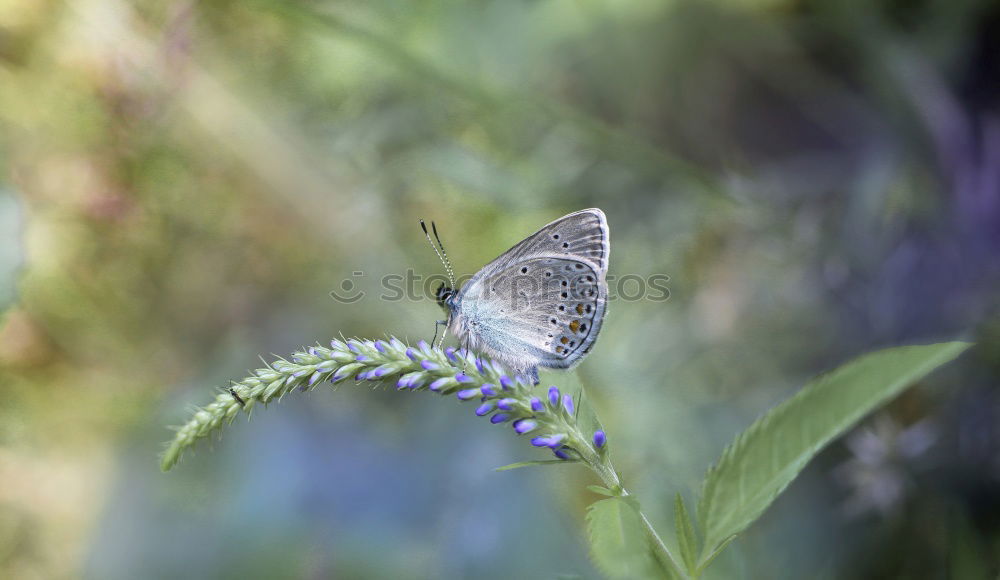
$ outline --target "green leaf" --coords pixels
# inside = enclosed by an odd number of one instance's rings
[[[704,535],[701,563],[716,553],[721,545],[756,520],[814,456],[828,443],[848,430],[863,417],[938,367],[954,359],[972,345],[963,341],[931,345],[899,347],[868,354],[812,381],[791,398],[772,409],[756,421],[727,447],[716,465],[706,473],[698,513]]]
[[[679,492],[675,496],[675,504],[674,509],[676,534],[681,555],[688,572],[694,575],[697,567],[697,539],[693,525],[691,521],[683,499]]]
[[[592,492],[596,493],[610,497],[616,497],[617,495],[609,489],[601,486],[595,485],[589,485],[585,487]]]
[[[640,516],[637,502],[630,497],[617,497],[600,500],[590,505],[587,518],[592,559],[597,567],[609,578],[641,578],[658,577],[658,568],[651,552],[651,546]]]
[[[520,462],[510,464],[496,468],[495,471],[505,471],[526,467],[555,464],[568,464],[577,463],[577,460],[570,459],[566,460],[560,459],[555,459],[553,460],[539,460]]]

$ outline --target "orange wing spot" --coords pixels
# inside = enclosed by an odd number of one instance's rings
[[[568,337],[564,336],[560,338],[560,342],[563,344],[567,344],[569,341]]]
[[[557,353],[561,353],[565,350],[563,346],[558,346],[556,347],[556,351]]]
[[[580,325],[580,321],[578,320],[574,320],[569,323],[569,327],[570,329],[573,333],[577,333],[579,331]]]
[[[578,304],[576,307],[576,311],[578,315],[583,315],[584,310],[582,304]]]

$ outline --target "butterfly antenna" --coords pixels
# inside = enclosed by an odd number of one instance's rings
[[[444,259],[444,263],[451,283],[452,288],[457,290],[456,285],[453,267],[438,234],[435,222],[432,221],[432,229],[433,233]]]
[[[439,250],[432,240],[423,219],[420,219],[420,224],[426,238],[445,268],[452,286],[454,286],[454,278],[452,269],[450,264],[443,253],[443,247]],[[436,227],[433,227],[433,221],[432,226],[434,230],[435,236],[437,235],[436,231]]]

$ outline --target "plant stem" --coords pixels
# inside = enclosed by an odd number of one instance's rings
[[[643,523],[658,562],[672,576],[686,580],[690,577],[680,565],[657,532],[644,512],[640,509],[639,514]],[[606,487],[624,497],[631,495],[622,485],[620,476],[614,468],[607,453],[603,453],[596,461],[587,461],[599,476]]]

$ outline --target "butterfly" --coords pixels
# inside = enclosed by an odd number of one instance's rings
[[[447,321],[439,321],[469,350],[486,355],[516,373],[523,374],[537,382],[537,367],[564,369],[573,367],[589,353],[599,333],[605,315],[608,291],[606,278],[610,248],[609,231],[605,215],[600,209],[592,208],[568,214],[546,225],[487,264],[460,289],[456,288],[450,263],[438,237],[439,255],[452,280],[451,287],[443,284],[436,290],[435,299],[448,315]]]

